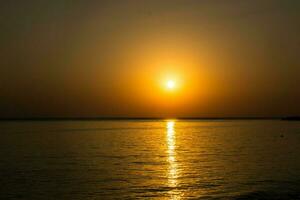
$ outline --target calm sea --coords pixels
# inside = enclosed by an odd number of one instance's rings
[[[300,122],[292,122],[276,120],[248,121],[244,120],[230,121],[192,121],[170,120],[138,121],[36,121],[0,122],[0,199],[125,199],[247,199],[300,199]]]

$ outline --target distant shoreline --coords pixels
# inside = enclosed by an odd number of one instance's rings
[[[222,120],[279,120],[292,121],[296,121],[300,120],[300,117],[222,117],[224,118],[218,117],[206,117],[208,118],[202,117],[191,117],[171,118],[165,118],[145,117],[36,117],[32,118],[0,118],[0,121],[109,121],[118,120],[120,121],[125,120],[123,121],[130,120],[166,120],[170,119],[185,120],[217,120],[215,121]]]
[[[300,121],[300,116],[289,116],[291,117],[286,117],[282,118],[282,120],[289,121]]]

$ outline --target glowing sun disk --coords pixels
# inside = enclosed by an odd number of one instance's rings
[[[168,89],[174,89],[176,85],[175,81],[172,80],[168,80],[166,85]]]

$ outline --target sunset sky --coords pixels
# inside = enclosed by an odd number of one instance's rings
[[[12,0],[0,3],[0,22],[1,26],[0,39],[0,118],[19,117],[204,117],[270,117],[300,114],[300,0],[109,0],[105,1],[37,0],[18,1]]]

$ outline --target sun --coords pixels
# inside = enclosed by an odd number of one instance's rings
[[[168,80],[166,83],[166,85],[167,89],[172,90],[176,87],[176,82],[173,80]]]

